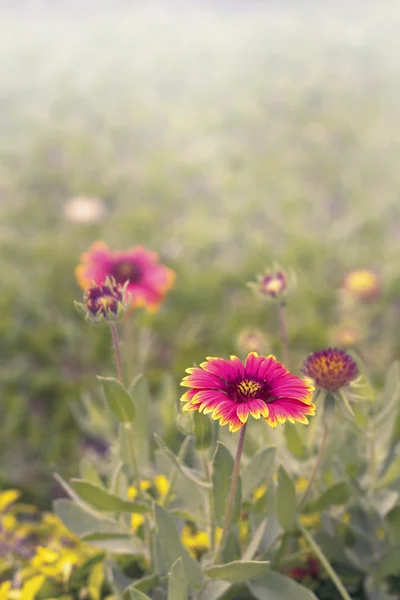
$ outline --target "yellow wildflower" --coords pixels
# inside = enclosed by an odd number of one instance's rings
[[[267,485],[265,484],[254,489],[252,495],[253,500],[256,501],[263,497],[265,494],[267,490]]]
[[[306,490],[308,483],[308,482],[307,478],[303,477],[299,477],[296,482],[295,486],[296,490],[296,492],[300,494],[304,492]]]
[[[167,494],[170,485],[168,479],[163,475],[157,475],[154,479],[154,484],[159,495],[161,497],[165,496]]]
[[[4,511],[6,509],[20,497],[20,493],[19,491],[14,489],[10,489],[0,493],[0,511]]]

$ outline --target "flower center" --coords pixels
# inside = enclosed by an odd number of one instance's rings
[[[253,380],[244,380],[239,383],[238,382],[237,388],[240,394],[241,394],[248,397],[255,397],[255,395],[260,389],[261,391],[261,385],[257,382]]]
[[[133,262],[125,261],[121,261],[115,265],[112,273],[117,283],[122,284],[129,280],[131,282],[138,282],[140,279],[142,274],[141,270],[139,266]]]
[[[229,384],[228,394],[235,402],[240,404],[256,398],[261,399],[267,402],[270,396],[270,385],[265,381],[259,381],[256,379],[237,379]]]

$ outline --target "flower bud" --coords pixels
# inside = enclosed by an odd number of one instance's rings
[[[75,303],[77,309],[85,315],[86,320],[94,323],[98,323],[118,320],[125,312],[127,307],[126,296],[126,285],[122,286],[117,284],[113,278],[107,278],[103,283],[99,284],[93,282],[84,293],[84,299],[83,303]]]

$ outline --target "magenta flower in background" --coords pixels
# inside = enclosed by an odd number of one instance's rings
[[[244,363],[234,355],[228,360],[210,357],[198,367],[187,369],[188,375],[182,381],[180,385],[191,388],[180,398],[185,403],[183,410],[197,410],[205,414],[212,413],[212,418],[219,421],[221,426],[228,424],[231,432],[237,431],[247,422],[249,415],[257,419],[264,418],[271,427],[276,427],[278,423],[282,424],[288,419],[292,424],[296,421],[307,424],[307,415],[315,415],[315,406],[312,402],[313,386],[306,381],[292,374],[272,355],[266,357],[251,351]]]
[[[93,244],[81,257],[81,264],[77,267],[75,272],[78,283],[84,289],[89,288],[92,283],[102,284],[108,277],[112,277],[118,285],[123,285],[127,283],[126,294],[131,303],[130,308],[144,307],[148,312],[155,312],[163,301],[167,293],[173,285],[175,280],[175,273],[170,268],[157,262],[158,257],[156,253],[152,252],[141,246],[135,246],[129,250],[112,252],[104,242],[99,241]]]

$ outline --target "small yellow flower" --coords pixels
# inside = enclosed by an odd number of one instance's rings
[[[5,514],[1,519],[0,522],[3,529],[8,532],[11,532],[15,530],[18,524],[17,520],[14,515],[9,514]]]
[[[238,523],[239,535],[240,540],[243,542],[247,539],[249,532],[249,522],[247,518],[241,518]]]
[[[152,487],[152,485],[151,481],[147,480],[141,480],[140,483],[140,488],[142,491],[146,491]]]
[[[133,513],[131,517],[131,527],[136,533],[139,528],[144,522],[144,518],[143,515],[135,513]]]
[[[267,485],[265,484],[254,489],[252,493],[252,497],[254,501],[256,501],[263,497],[265,494],[267,490]]]
[[[205,552],[209,549],[210,545],[209,535],[204,531],[197,531],[194,526],[190,524],[186,524],[182,529],[181,536],[181,541],[189,553],[193,558],[197,559]]]
[[[320,523],[320,514],[315,512],[314,513],[304,514],[300,516],[300,521],[305,527],[309,528],[313,528],[317,527]]]
[[[346,524],[350,523],[351,519],[351,516],[349,512],[344,512],[341,518],[341,519],[344,524]]]
[[[377,537],[380,541],[381,540],[384,538],[385,533],[383,528],[378,528],[377,533]]]
[[[157,475],[154,479],[154,484],[159,495],[161,497],[165,496],[167,494],[170,485],[168,479],[163,475]]]
[[[9,596],[9,593],[11,589],[11,585],[12,585],[10,581],[6,581],[0,584],[0,600],[8,600]]]
[[[20,497],[20,493],[19,491],[14,489],[10,489],[0,493],[0,512],[5,510]]]
[[[296,492],[301,494],[302,493],[306,490],[308,483],[308,482],[307,478],[303,477],[299,477],[296,482],[295,485]]]
[[[26,581],[23,585],[21,592],[21,600],[35,600],[37,594],[44,584],[46,579],[43,575],[37,575]]]

